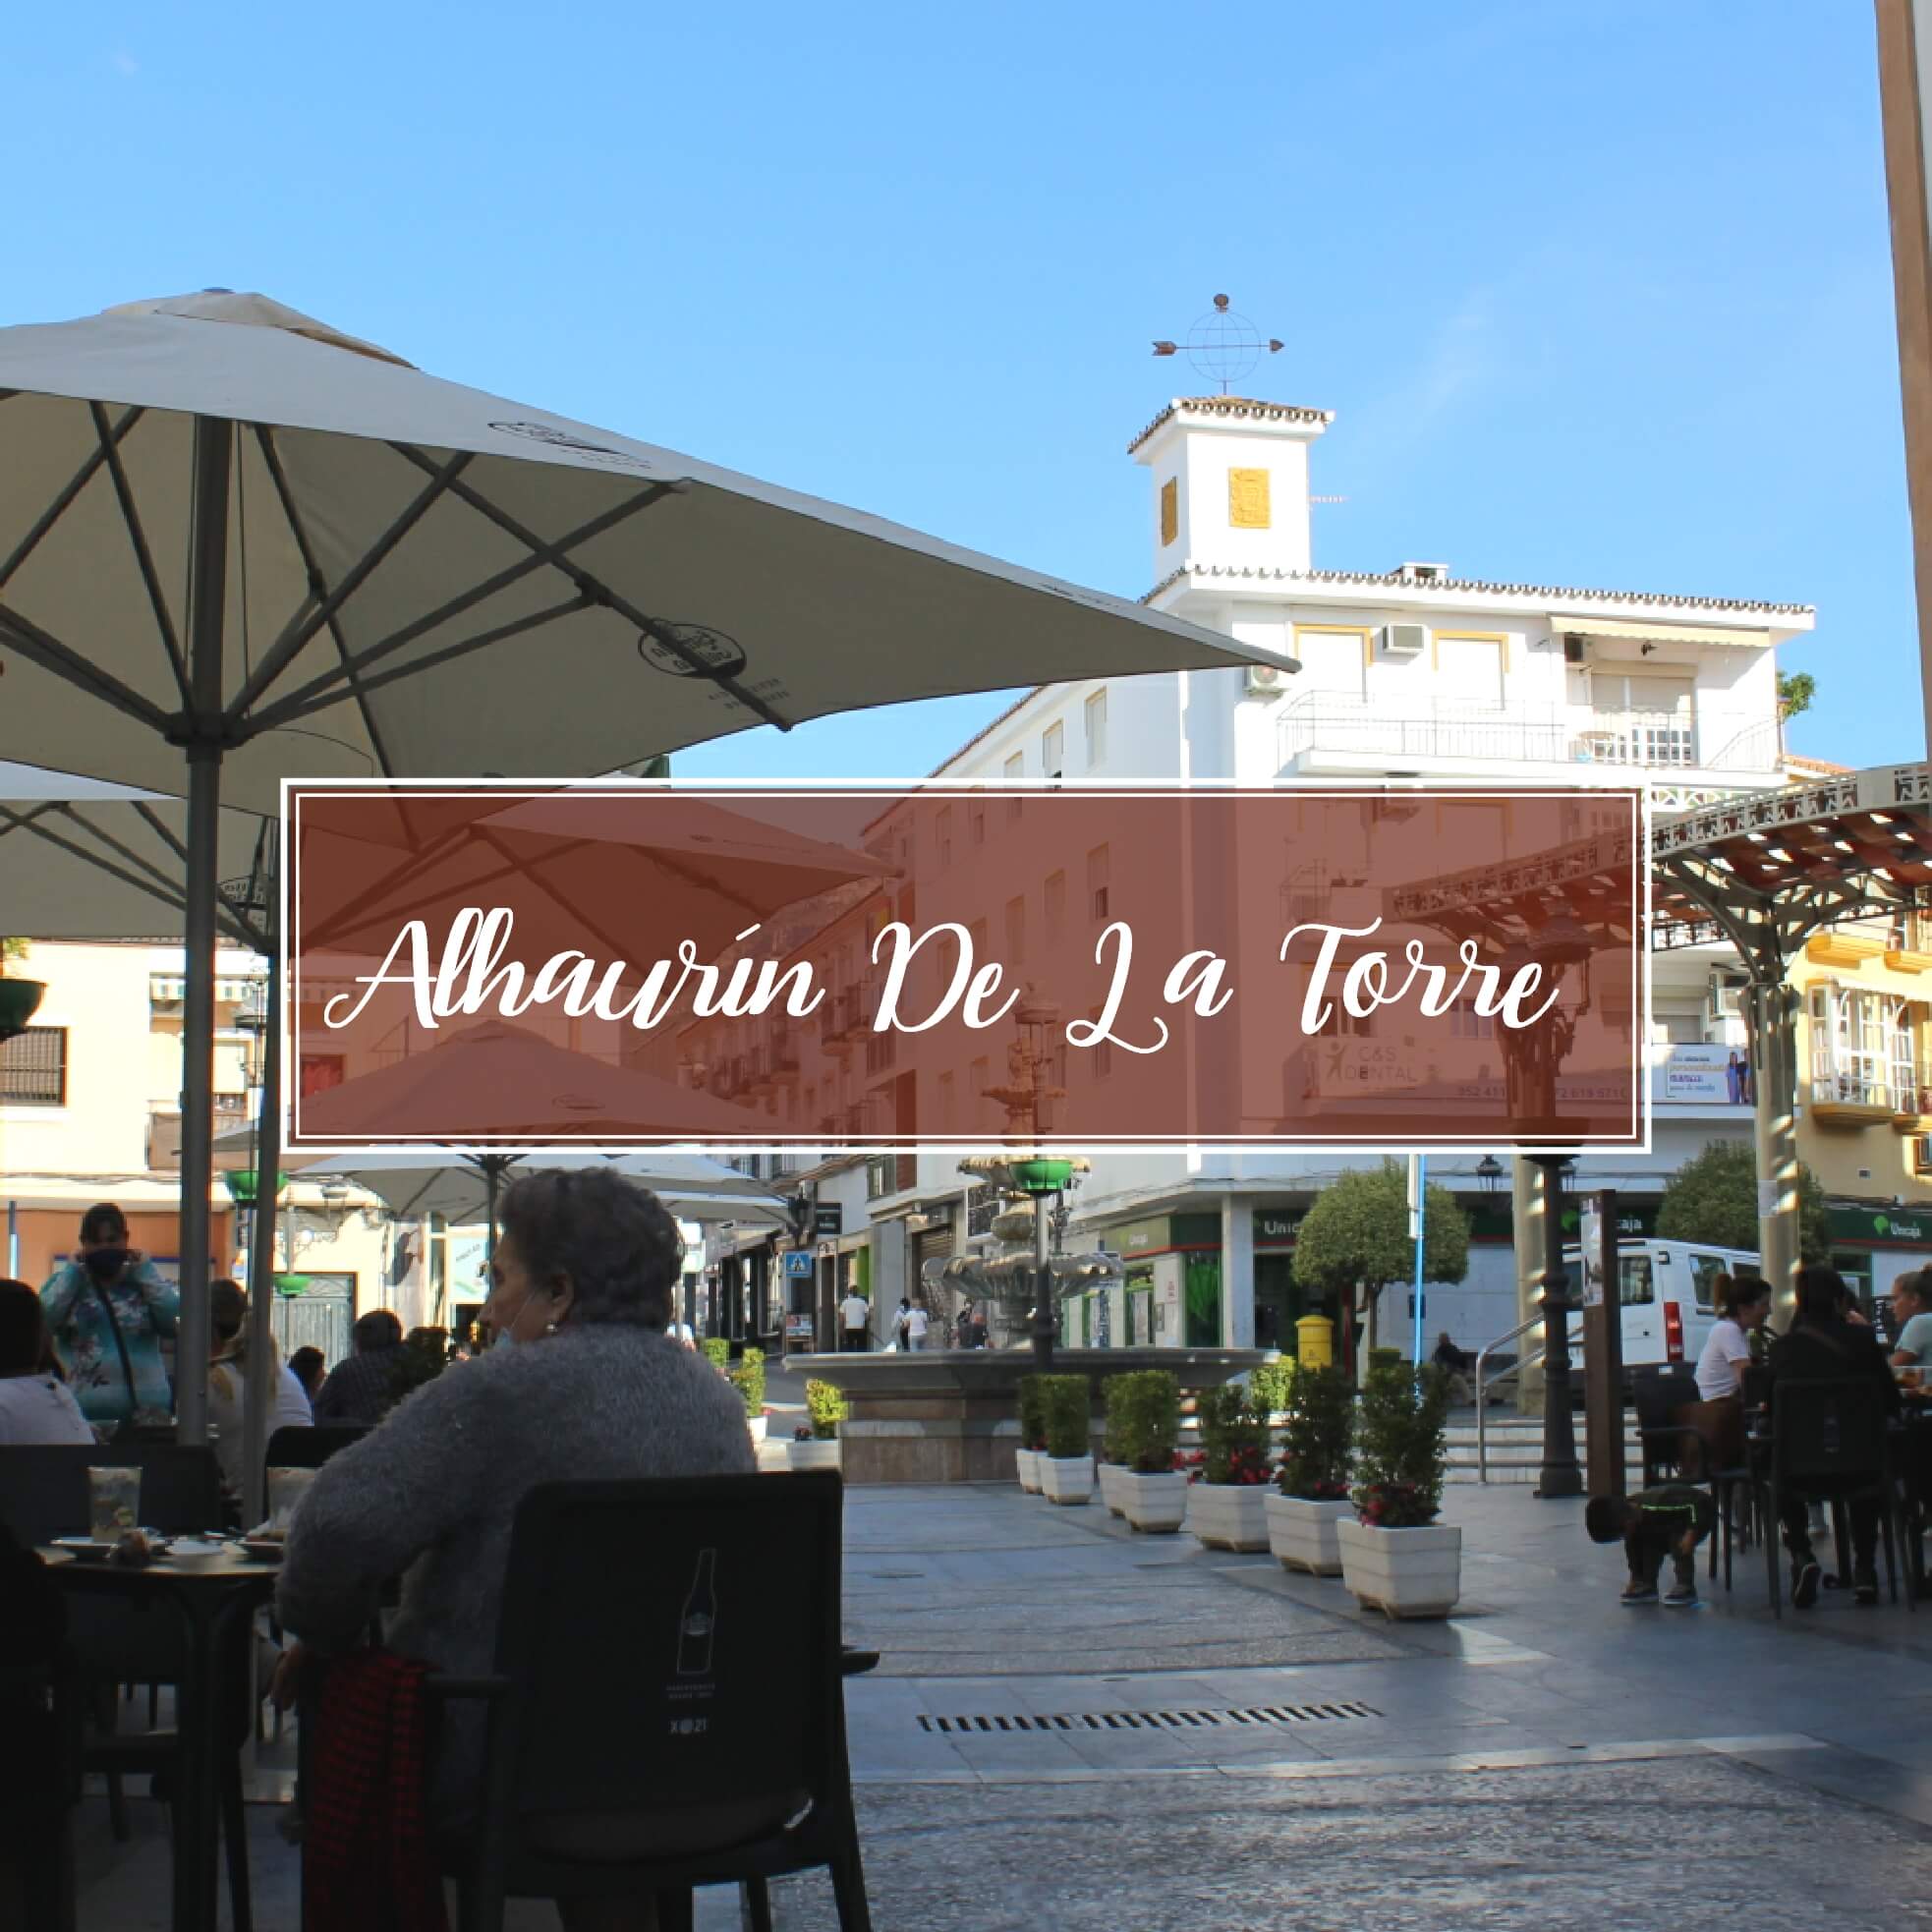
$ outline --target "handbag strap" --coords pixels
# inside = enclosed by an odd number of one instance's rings
[[[88,1280],[105,1314],[113,1335],[123,1373],[130,1406],[129,1421],[132,1422],[139,1407],[136,1392],[136,1384],[130,1353],[117,1316],[105,1287],[89,1273]]]

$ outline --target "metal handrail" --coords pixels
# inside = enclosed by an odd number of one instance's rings
[[[1487,1484],[1486,1399],[1485,1392],[1484,1364],[1492,1352],[1543,1324],[1546,1318],[1540,1311],[1484,1346],[1477,1354],[1473,1378],[1477,1414],[1478,1482]],[[1546,1350],[1539,1348],[1533,1354],[1517,1357],[1511,1365],[1517,1373],[1542,1361]]]

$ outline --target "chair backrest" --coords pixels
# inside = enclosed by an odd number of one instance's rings
[[[496,1666],[516,1686],[500,1716],[484,1832],[536,1818],[745,1803],[801,1791],[822,1802],[844,1772],[840,1631],[841,1480],[834,1472],[571,1483],[536,1487],[521,1501],[512,1531]]]
[[[1633,1401],[1640,1430],[1670,1428],[1678,1409],[1701,1399],[1694,1372],[1678,1364],[1634,1366],[1630,1372]]]
[[[1781,1481],[1863,1480],[1878,1477],[1887,1466],[1887,1415],[1882,1388],[1870,1379],[1795,1380],[1781,1377],[1772,1384],[1773,1464]]]
[[[82,1446],[0,1446],[0,1520],[25,1542],[42,1545],[55,1535],[86,1535],[89,1523],[87,1469],[91,1467],[141,1467],[142,1475],[139,1516],[142,1526],[168,1532],[220,1530],[224,1524],[219,1470],[212,1448],[161,1443],[118,1443],[92,1448]]]
[[[265,1467],[319,1468],[336,1452],[363,1439],[369,1432],[366,1425],[291,1425],[275,1430],[266,1444]]]

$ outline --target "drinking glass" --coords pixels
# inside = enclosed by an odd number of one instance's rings
[[[96,1542],[112,1542],[138,1525],[142,1471],[137,1466],[89,1466],[87,1470],[89,1505],[89,1535]]]

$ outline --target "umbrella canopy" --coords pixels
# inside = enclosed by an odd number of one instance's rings
[[[724,1138],[769,1132],[768,1117],[551,1043],[528,1029],[487,1020],[466,1028],[427,1050],[302,1100],[301,1126],[305,1141],[368,1140],[368,1122],[379,1118],[393,1135],[435,1134],[454,1116],[473,1123],[476,1142],[567,1139],[595,1145],[602,1138],[690,1138],[695,1130]]]
[[[607,1168],[655,1193],[680,1220],[784,1223],[785,1203],[762,1184],[726,1165],[697,1154],[655,1153],[605,1155],[593,1152],[473,1155],[437,1147],[368,1150],[352,1154],[317,1157],[300,1166],[303,1179],[337,1178],[370,1192],[402,1218],[435,1214],[458,1225],[488,1219],[494,1185],[539,1170]]]
[[[1264,654],[1180,620],[658,447],[452,383],[259,296],[213,292],[134,305],[77,321],[0,328],[0,409],[9,458],[0,475],[1,755],[180,792],[186,746],[218,749],[229,802],[273,812],[282,775],[596,772],[761,722],[790,724],[827,712],[1055,678],[1225,665]],[[206,662],[210,616],[219,618],[220,658]]]

